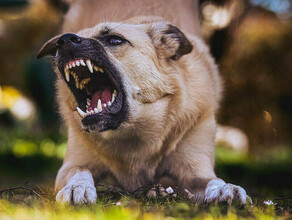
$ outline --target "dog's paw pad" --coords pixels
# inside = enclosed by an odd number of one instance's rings
[[[242,205],[247,203],[246,202],[248,197],[246,194],[246,192],[242,187],[231,184],[226,184],[223,180],[217,179],[212,179],[207,185],[205,192],[205,202],[207,203],[216,202],[214,203],[221,202],[226,202],[229,204],[231,204],[233,200],[238,200]]]

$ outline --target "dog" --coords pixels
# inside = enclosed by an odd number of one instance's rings
[[[107,176],[111,176],[118,185],[127,192],[133,192],[141,187],[162,184],[178,187],[187,193],[192,202],[230,202],[237,200],[244,205],[248,198],[244,189],[239,186],[225,183],[214,174],[214,144],[216,129],[215,115],[220,103],[222,91],[222,83],[215,63],[194,24],[190,26],[190,21],[184,23],[185,16],[182,11],[173,19],[173,13],[183,7],[188,11],[191,1],[154,1],[149,1],[154,7],[146,8],[145,3],[135,4],[135,8],[125,10],[136,0],[115,1],[119,12],[115,19],[120,21],[103,21],[100,17],[90,20],[90,16],[96,10],[108,12],[114,3],[110,1],[108,7],[100,1],[76,1],[66,16],[64,30],[74,30],[74,33],[61,34],[48,41],[39,51],[38,58],[49,55],[54,57],[54,65],[57,76],[56,85],[59,110],[68,127],[68,145],[63,164],[57,175],[55,186],[57,201],[76,204],[95,203],[97,196],[95,185]],[[153,197],[160,195],[150,188],[146,196]],[[132,17],[142,10],[148,10],[145,16]],[[163,17],[157,17],[163,10],[169,13]],[[97,23],[94,27],[86,27],[87,23],[92,24],[93,20]],[[190,17],[195,16],[189,12]]]

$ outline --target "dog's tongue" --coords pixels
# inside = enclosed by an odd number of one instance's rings
[[[112,96],[111,98],[112,93],[110,88],[107,88],[103,90],[99,90],[93,94],[91,101],[91,106],[90,104],[89,110],[92,110],[97,107],[98,101],[100,98],[101,100],[102,106],[103,108],[103,104],[107,104],[110,100],[111,101]]]

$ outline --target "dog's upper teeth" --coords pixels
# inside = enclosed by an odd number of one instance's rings
[[[72,62],[72,66],[75,67],[75,62]]]
[[[76,65],[79,66],[80,66],[80,62],[78,61],[76,61]]]
[[[103,69],[97,66],[93,65],[93,68],[97,73],[98,71],[102,73],[105,71]]]
[[[83,118],[85,117],[86,113],[82,111],[78,106],[77,109],[77,110],[80,116]]]
[[[91,73],[93,73],[93,68],[90,60],[88,60],[90,59],[86,60],[86,63],[88,68]]]
[[[111,101],[109,101],[107,105],[110,106],[111,106]]]
[[[68,69],[66,70],[65,71],[65,76],[67,81],[69,82],[70,80],[70,73]]]
[[[84,63],[83,59],[80,59],[80,63],[82,66],[86,66],[85,61]]]

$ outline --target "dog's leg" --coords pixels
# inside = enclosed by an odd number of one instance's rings
[[[214,144],[216,129],[216,123],[213,115],[202,118],[193,130],[188,133],[177,147],[175,151],[171,153],[164,166],[172,176],[176,178],[178,183],[187,193],[189,198],[194,202],[202,202],[204,201],[208,203],[215,201],[223,202],[224,201],[230,203],[234,200],[238,200],[241,204],[245,204],[247,198],[245,190],[241,187],[226,183],[222,180],[217,178],[214,172]]]
[[[73,135],[69,135],[68,144],[66,153],[63,164],[58,172],[55,184],[55,190],[57,193],[56,200],[59,202],[76,204],[91,203],[95,203],[97,196],[94,180],[98,180],[105,171],[106,173],[106,168],[100,159],[98,154],[93,150],[89,148],[84,147],[82,141],[85,141],[81,138],[79,139]]]

